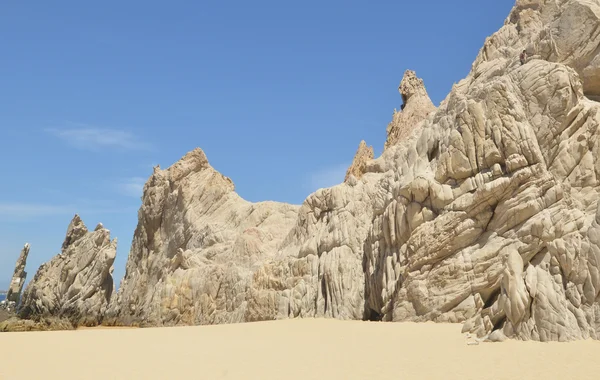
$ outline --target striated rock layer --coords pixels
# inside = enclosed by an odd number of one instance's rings
[[[78,215],[75,215],[68,228],[65,240],[62,247],[62,252],[51,260],[41,266],[32,280],[25,289],[18,311],[18,317],[22,319],[43,320],[52,321],[58,319],[67,320],[76,325],[96,325],[101,322],[112,294],[114,285],[112,275],[117,243],[116,239],[110,240],[110,232],[100,224],[92,231],[88,231]]]
[[[212,169],[201,150],[194,150],[166,171],[157,170],[147,183],[125,277],[108,314],[108,323],[158,325],[224,323],[299,317],[324,317],[394,321],[466,322],[464,330],[489,339],[571,340],[600,337],[600,183],[600,104],[591,100],[600,94],[600,68],[597,47],[600,43],[600,3],[586,0],[518,0],[501,30],[487,39],[470,72],[435,110],[415,73],[407,72],[400,89],[407,104],[390,125],[383,156],[360,164],[361,177],[310,195],[299,208],[271,202],[250,204],[235,194],[232,182]],[[530,56],[522,66],[518,54],[525,48]]]

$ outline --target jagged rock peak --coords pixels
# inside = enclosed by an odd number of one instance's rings
[[[88,231],[80,217],[76,214],[68,228],[62,252],[40,267],[32,280],[24,291],[21,304],[18,309],[18,316],[23,319],[48,319],[57,318],[71,321],[74,325],[95,325],[100,323],[113,291],[114,286],[112,277],[113,265],[116,255],[116,239],[110,240],[110,231],[102,227],[92,231]]]
[[[75,214],[67,229],[66,236],[62,246],[63,253],[69,246],[82,237],[89,231],[78,214]]]
[[[416,97],[427,97],[428,100],[429,97],[422,79],[417,77],[415,71],[411,70],[406,70],[403,78],[398,88],[401,95],[405,104],[409,102],[411,98]]]
[[[415,72],[411,70],[407,70],[398,88],[403,100],[402,111],[394,113],[392,122],[387,126],[387,139],[385,145],[385,150],[408,138],[411,134],[430,113],[436,110],[426,91],[423,80],[417,77]]]
[[[196,148],[189,152],[174,164],[165,170],[169,177],[172,181],[177,181],[186,176],[192,172],[198,172],[211,167],[204,152],[200,148]]]
[[[344,181],[347,182],[352,174],[356,179],[360,179],[365,172],[366,168],[366,163],[374,158],[374,152],[372,146],[367,146],[366,141],[362,140],[359,145],[358,149],[351,165],[348,169]]]
[[[210,164],[203,150],[198,147],[186,154],[178,161],[166,169],[161,170],[159,166],[154,167],[154,172],[150,179],[146,184],[144,188],[145,192],[148,187],[156,187],[156,181],[161,182],[166,180],[172,183],[180,181],[187,177],[191,174],[206,171],[213,174],[212,176],[207,176],[210,180],[212,185],[220,186],[228,190],[233,191],[235,187],[232,180],[215,170]]]
[[[27,273],[25,270],[27,258],[30,250],[30,246],[29,243],[26,243],[21,251],[20,255],[16,263],[15,269],[11,281],[6,298],[6,302],[18,304],[22,289],[26,279]]]
[[[253,290],[250,286],[254,270],[277,254],[277,247],[296,222],[299,207],[276,202],[249,203],[234,192],[233,182],[210,166],[202,150],[195,149],[169,168],[155,173],[146,184],[124,278],[118,291],[107,312],[103,324],[124,324],[133,323],[145,325],[201,324],[229,321],[238,322],[247,318],[245,314],[257,315],[244,299],[252,294]],[[230,303],[234,295],[238,301]]]

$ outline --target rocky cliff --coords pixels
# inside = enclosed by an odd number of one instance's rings
[[[92,232],[88,230],[77,214],[68,227],[65,240],[62,246],[62,252],[46,263],[42,265],[24,291],[21,303],[18,309],[18,317],[24,320],[50,320],[59,319],[66,320],[75,325],[96,325],[101,322],[112,294],[114,285],[112,276],[113,264],[116,254],[117,239],[110,240],[110,232],[100,224]]]
[[[421,321],[466,322],[464,330],[489,339],[571,340],[600,337],[600,208],[599,204],[600,148],[600,104],[592,100],[600,95],[600,2],[584,0],[518,0],[501,30],[486,40],[467,78],[458,83],[436,110],[429,99],[422,81],[407,71],[400,87],[405,105],[390,124],[384,154],[376,159],[359,159],[357,173],[342,184],[310,195],[300,207],[270,202],[251,204],[238,197],[230,180],[213,170],[201,150],[191,152],[167,170],[156,170],[144,187],[143,201],[124,280],[107,316],[108,323],[159,325],[225,323],[299,317],[324,317],[394,321]],[[524,66],[519,63],[519,53],[525,49],[529,57]]]

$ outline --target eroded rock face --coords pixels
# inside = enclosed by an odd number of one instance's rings
[[[416,75],[407,72],[399,91],[407,96],[405,109],[393,117],[384,153],[377,159],[363,161],[360,178],[311,194],[299,208],[275,203],[248,204],[237,196],[230,181],[212,169],[201,151],[194,151],[166,171],[157,170],[145,186],[143,202],[125,279],[111,310],[113,323],[182,324],[219,323],[300,317],[324,317],[394,321],[466,322],[463,328],[481,338],[551,340],[600,338],[600,185],[600,104],[587,98],[595,94],[597,32],[600,21],[597,1],[518,1],[502,29],[487,40],[468,75],[435,110]],[[525,66],[519,63],[519,53],[526,48],[530,56]]]
[[[114,285],[112,275],[117,243],[116,239],[110,240],[110,231],[104,228],[100,223],[94,231],[88,231],[78,215],[75,215],[68,228],[65,242],[62,247],[62,252],[51,260],[41,266],[23,294],[22,301],[18,311],[19,319],[62,319],[67,320],[76,325],[96,325],[101,322],[112,294]]]
[[[15,268],[8,291],[6,297],[7,302],[15,305],[19,302],[22,290],[27,276],[27,272],[25,271],[27,259],[30,250],[30,246],[27,242],[24,246],[16,263]]]
[[[453,92],[433,118],[424,123],[421,138],[417,141],[413,167],[400,174],[398,184],[388,190],[395,195],[374,223],[366,248],[368,305],[386,320],[427,320],[459,322],[469,319],[481,337],[503,328],[508,336],[527,339],[554,340],[596,337],[599,325],[595,321],[596,298],[599,288],[595,280],[597,257],[588,234],[598,202],[598,105],[583,96],[581,80],[574,70],[561,64],[533,60],[523,66],[519,65],[481,83],[474,82],[464,93]]]
[[[399,86],[398,90],[402,96],[403,104],[401,112],[394,112],[393,118],[387,128],[387,139],[385,143],[385,149],[387,149],[408,137],[431,112],[435,111],[436,108],[431,101],[424,86],[423,80],[417,77],[415,72],[411,70],[407,70]]]
[[[598,286],[597,279],[598,245],[590,238],[598,196],[598,105],[584,98],[585,84],[576,70],[561,63],[549,62],[534,54],[523,67],[518,61],[518,52],[525,46],[531,51],[544,47],[541,30],[559,27],[575,9],[598,8],[588,2],[518,2],[505,26],[487,41],[468,78],[455,87],[433,118],[426,122],[414,156],[428,157],[429,165],[401,191],[405,193],[387,209],[366,252],[372,278],[367,294],[370,305],[388,320],[411,320],[468,321],[464,331],[476,331],[482,338],[493,331],[496,339],[501,334],[520,339],[563,340],[598,337],[597,304]],[[577,46],[587,46],[587,39],[569,39]],[[593,12],[587,14],[586,22],[599,23]],[[540,22],[524,25],[520,21],[534,18]],[[516,254],[520,255],[523,268],[519,269]]]
[[[372,146],[368,147],[365,141],[361,141],[361,142],[351,165],[348,169],[344,181],[347,182],[350,178],[350,176],[354,176],[355,179],[360,179],[366,170],[366,163],[374,158],[374,152]]]
[[[116,300],[108,314],[108,323],[159,325],[190,324],[212,324],[245,321],[248,307],[247,293],[251,291],[252,276],[265,260],[275,255],[277,247],[296,219],[297,207],[273,202],[249,203],[235,193],[232,181],[211,168],[203,151],[197,148],[165,171],[157,168],[145,185],[142,204],[124,279],[121,284]]]

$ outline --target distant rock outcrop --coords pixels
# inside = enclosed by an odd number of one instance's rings
[[[367,147],[366,143],[364,140],[360,142],[359,147],[356,153],[352,163],[348,169],[344,181],[346,182],[349,180],[350,176],[354,176],[356,179],[360,179],[366,170],[366,163],[374,158],[374,154],[373,147]]]
[[[11,305],[11,309],[18,304],[20,299],[21,293],[27,276],[27,272],[25,271],[27,258],[30,250],[30,246],[27,242],[23,248],[17,261],[10,285],[6,295],[6,302],[13,305]]]
[[[22,319],[43,320],[61,319],[69,321],[75,325],[97,325],[101,321],[112,294],[114,285],[112,275],[113,265],[116,255],[117,239],[110,241],[110,232],[99,224],[94,231],[88,231],[78,215],[75,215],[68,228],[65,240],[62,247],[62,252],[51,260],[41,266],[23,294],[22,300],[18,310],[18,316]]]

